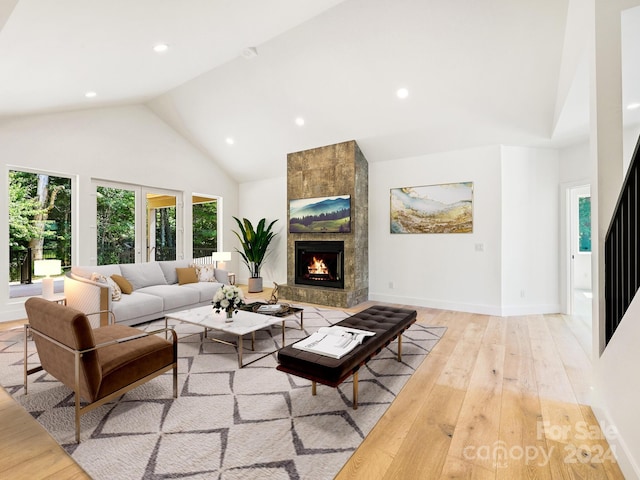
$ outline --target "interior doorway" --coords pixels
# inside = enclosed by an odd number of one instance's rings
[[[569,230],[568,238],[569,242],[569,271],[567,276],[568,280],[568,313],[582,319],[591,326],[592,314],[592,268],[591,239],[591,194],[589,185],[581,185],[568,188],[569,202],[569,220],[568,224]]]

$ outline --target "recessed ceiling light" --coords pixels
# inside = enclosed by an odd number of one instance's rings
[[[166,52],[167,51],[169,47],[168,45],[163,43],[158,43],[160,44],[156,44],[153,48],[154,51],[158,53]]]
[[[85,93],[85,97],[88,98],[93,98],[97,96],[97,93],[94,91],[89,91]]]
[[[302,126],[306,123],[305,122],[304,118],[300,117],[297,117],[295,120],[296,125],[301,126]]]
[[[640,108],[640,103],[636,102],[637,103],[632,103],[626,106],[628,107],[625,107],[629,110],[634,110]]]
[[[234,143],[234,139],[230,137],[227,137],[226,139],[226,143],[230,145],[233,145]]]
[[[404,88],[399,88],[396,92],[397,97],[401,99],[404,99],[408,97],[409,93],[408,89],[403,87]]]

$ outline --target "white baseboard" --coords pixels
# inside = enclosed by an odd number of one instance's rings
[[[488,305],[481,305],[460,303],[413,297],[408,297],[377,294],[369,292],[369,300],[390,303],[394,303],[446,310],[456,311],[489,315],[501,315],[499,307]]]
[[[480,314],[486,315],[503,316],[512,316],[542,314],[551,314],[560,312],[560,305],[537,305],[507,306],[487,305],[463,303],[413,297],[407,297],[396,295],[388,295],[372,293],[370,291],[369,300],[390,303],[396,303],[438,309]]]
[[[623,474],[625,479],[640,479],[640,467],[637,463],[623,438],[618,434],[606,435],[610,450],[613,454]],[[591,406],[594,414],[603,431],[616,432],[618,431],[614,423],[603,409],[595,406]]]
[[[561,307],[559,304],[551,305],[547,305],[544,304],[540,305],[529,305],[507,306],[502,306],[501,311],[502,311],[501,316],[515,316],[524,315],[547,314],[556,314],[561,312]]]

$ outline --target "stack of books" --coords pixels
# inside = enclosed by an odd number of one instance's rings
[[[256,311],[258,313],[278,313],[282,310],[282,306],[279,304],[266,304],[258,307]]]

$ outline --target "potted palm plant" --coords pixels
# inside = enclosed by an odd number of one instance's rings
[[[248,291],[251,293],[263,291],[262,280],[260,272],[263,263],[268,253],[268,248],[276,233],[271,230],[277,219],[273,221],[265,228],[266,222],[265,217],[259,221],[255,229],[250,221],[246,218],[240,219],[233,217],[237,223],[240,231],[233,231],[240,241],[242,246],[242,250],[236,249],[249,270],[250,276],[248,283]]]

